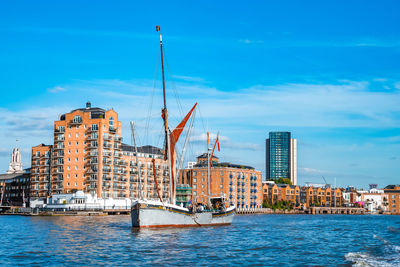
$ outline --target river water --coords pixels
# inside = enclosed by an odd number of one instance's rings
[[[58,266],[129,265],[140,266],[167,265],[230,265],[305,266],[352,266],[400,266],[400,216],[342,215],[252,215],[248,216],[237,216],[231,226],[146,230],[135,230],[130,227],[130,216],[105,216],[97,217],[75,216],[40,217],[0,216],[0,266],[15,265]]]

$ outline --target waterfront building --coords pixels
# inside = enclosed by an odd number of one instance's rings
[[[263,199],[266,201],[263,201],[267,204],[274,204],[281,200],[281,197],[282,195],[280,191],[281,190],[279,186],[272,181],[268,181],[264,183],[263,188]]]
[[[297,185],[297,140],[292,138],[290,132],[270,132],[269,137],[266,141],[266,178],[269,180],[277,180],[280,178],[285,178],[290,179],[293,185]]]
[[[300,205],[300,187],[296,185],[282,184],[278,184],[278,186],[280,189],[281,195],[281,199],[287,202],[291,202],[293,205],[293,207],[298,208]]]
[[[313,206],[328,207],[341,207],[343,204],[342,190],[340,188],[322,187],[307,187],[303,186],[305,187],[301,187],[300,199],[301,207],[304,209],[308,209]]]
[[[21,160],[21,156],[19,148],[14,148],[11,155],[11,159],[10,163],[9,168],[6,173],[0,175],[0,206],[25,206],[29,202],[30,192],[30,169],[23,169]]]
[[[0,174],[0,206],[26,206],[27,203],[29,203],[30,193],[30,169],[26,169],[22,171],[24,172]]]
[[[239,209],[244,209],[261,208],[263,196],[262,193],[262,173],[249,166],[242,165],[225,162],[219,162],[219,159],[215,155],[211,158],[210,191],[210,197],[225,197],[231,205],[235,205]],[[191,186],[193,191],[193,200],[199,203],[207,204],[207,193],[208,189],[207,174],[207,154],[205,154],[198,156],[196,164],[190,169],[181,170],[181,175],[179,175],[179,183],[183,184],[187,184]]]
[[[122,123],[118,120],[118,113],[112,109],[108,110],[94,107],[88,102],[85,108],[79,108],[60,116],[58,120],[54,122],[54,142],[51,146],[42,144],[32,148],[31,194],[34,201],[45,203],[46,198],[54,194],[67,194],[82,191],[101,198],[137,198],[139,190],[138,167],[136,163],[136,154],[133,147],[122,143],[121,130]],[[166,199],[169,195],[169,175],[166,162],[162,157],[161,149],[149,146],[138,147],[138,155],[141,173],[143,197],[156,199],[158,196],[155,189],[154,170],[158,180],[159,193]],[[153,168],[152,162],[154,158],[155,164]]]
[[[385,194],[387,194],[388,202],[388,210],[391,214],[395,214],[400,215],[400,185],[388,185],[383,189]]]
[[[51,195],[51,189],[50,185],[52,173],[52,153],[53,145],[48,145],[40,144],[40,145],[32,147],[31,167],[30,180],[30,185],[31,207],[35,202],[35,205],[43,204],[46,198]],[[60,169],[55,169],[56,175],[61,174]]]
[[[78,191],[74,193],[64,194],[54,194],[48,198],[48,203],[45,205],[46,209],[59,210],[68,210],[72,211],[77,210],[130,210],[132,201],[128,198],[121,198],[117,199],[107,198],[98,198],[89,193],[85,193],[82,191]]]
[[[354,187],[350,186],[351,187],[347,187],[343,192],[343,195],[344,205],[348,207],[353,207],[357,206],[357,202],[359,202],[359,197],[360,199],[361,194],[357,192],[357,191]]]
[[[164,160],[162,149],[156,147],[147,145],[147,146],[138,147],[138,160],[140,167],[141,174],[142,192],[144,198],[151,199],[157,199],[159,198],[158,194],[164,200],[169,199],[170,194],[170,190],[169,186],[170,182],[168,163],[168,161]],[[128,197],[131,199],[135,199],[139,197],[139,185],[138,170],[136,162],[136,155],[134,147],[126,144],[122,144],[122,155],[119,164],[121,167],[120,172],[123,173],[122,178],[125,184],[121,184],[125,189],[120,197]],[[158,186],[158,193],[157,192],[156,184]],[[116,176],[113,176],[113,180],[115,180]],[[155,180],[155,176],[157,179],[157,184]],[[109,185],[111,186],[109,179],[108,181]]]
[[[358,190],[357,192],[359,195],[359,199],[356,199],[361,203],[362,203],[365,208],[370,213],[383,213],[388,211],[388,195],[384,193],[384,190],[373,187],[370,186],[370,190],[366,191],[362,191]]]

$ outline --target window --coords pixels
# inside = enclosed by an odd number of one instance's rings
[[[75,116],[74,117],[73,122],[76,123],[82,123],[82,119],[81,116],[77,115]]]
[[[79,137],[79,133],[76,133],[76,137],[78,138]]]
[[[197,179],[195,178],[193,178],[193,182],[196,183],[197,181]]]

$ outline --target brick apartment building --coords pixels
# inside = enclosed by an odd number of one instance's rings
[[[211,160],[211,167],[210,178],[211,182],[210,187],[211,192],[210,197],[214,197],[225,196],[231,205],[235,205],[239,209],[262,208],[262,173],[256,170],[252,167],[224,162],[220,163],[218,158],[213,156]],[[182,170],[179,179],[179,183],[184,184],[188,184],[192,187],[193,193],[193,199],[199,203],[207,203],[208,188],[207,175],[207,154],[204,154],[197,157],[197,162],[190,168]]]
[[[88,101],[85,108],[76,109],[60,116],[58,120],[54,122],[54,142],[51,146],[42,144],[32,148],[31,198],[37,198],[44,199],[52,194],[71,193],[80,190],[104,198],[136,198],[139,190],[138,168],[136,161],[136,154],[133,147],[122,143],[121,130],[121,123],[118,119],[118,114],[112,109],[107,111],[100,108],[92,108]],[[167,166],[167,162],[162,159],[161,149],[149,146],[138,148],[139,163],[141,168],[142,190],[145,197],[156,198],[156,194],[152,162],[154,158],[159,189],[162,196],[169,197],[169,176]]]
[[[387,196],[388,200],[388,209],[391,214],[400,214],[400,185],[389,185],[384,188],[384,192]]]

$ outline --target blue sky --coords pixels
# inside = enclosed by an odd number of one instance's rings
[[[270,131],[289,130],[298,141],[299,182],[322,182],[322,175],[332,184],[336,176],[337,184],[342,186],[353,185],[366,188],[369,183],[377,183],[381,186],[400,182],[400,34],[399,3],[395,1],[249,1],[203,1],[199,4],[187,1],[153,1],[151,3],[128,1],[2,1],[0,11],[0,86],[2,94],[0,104],[0,169],[7,170],[11,151],[18,137],[25,167],[30,165],[30,148],[35,144],[52,142],[52,123],[60,114],[82,106],[88,99],[96,106],[115,109],[123,122],[123,135],[129,143],[129,120],[137,122],[141,144],[159,145],[161,94],[158,36],[154,25],[161,25],[166,51],[168,97],[172,123],[176,124],[183,110],[189,110],[196,100],[200,106],[187,161],[204,150],[204,131],[221,132],[221,152],[217,154],[222,160],[251,165],[264,172],[265,139]],[[154,96],[149,131],[145,127],[153,92]]]

